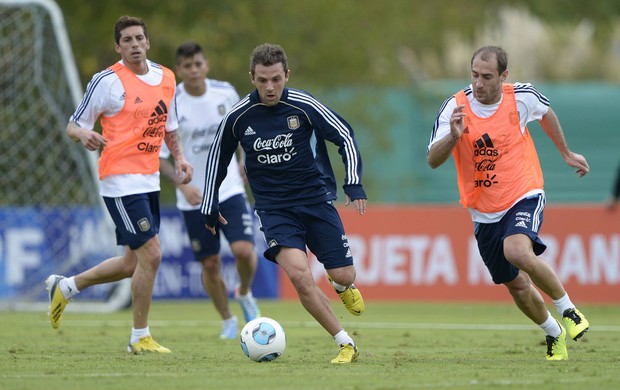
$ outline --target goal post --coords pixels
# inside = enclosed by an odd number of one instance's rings
[[[116,246],[114,228],[100,197],[97,170],[98,155],[71,141],[65,132],[68,119],[81,100],[83,93],[61,10],[53,0],[0,0],[0,271],[0,310],[46,310],[48,304],[44,281],[50,273],[73,275],[119,253],[121,248]],[[131,298],[127,281],[91,287],[83,293],[67,310],[112,311],[128,306]]]

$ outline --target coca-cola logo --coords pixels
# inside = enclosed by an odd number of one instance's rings
[[[135,109],[134,114],[134,118],[138,119],[145,118],[149,118],[151,115],[151,111],[148,109],[140,107],[139,107]]]
[[[475,162],[475,170],[479,172],[490,171],[496,170],[495,169],[496,165],[494,160],[486,159],[484,159],[478,162]]]
[[[256,139],[253,146],[255,151],[259,151],[272,150],[291,147],[293,145],[292,136],[292,132],[287,134],[281,134],[271,139],[266,139],[264,140],[260,137]]]
[[[143,137],[149,137],[156,138],[163,137],[165,130],[165,125],[162,125],[158,126],[150,126],[145,129],[143,133]]]

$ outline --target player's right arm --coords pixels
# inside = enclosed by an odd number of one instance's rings
[[[109,97],[115,92],[119,94],[123,93],[122,85],[119,80],[112,70],[106,69],[94,75],[88,84],[86,91],[82,100],[70,118],[66,128],[66,133],[73,141],[81,143],[88,150],[95,151],[106,145],[107,141],[103,136],[97,132],[92,130],[100,115],[114,115],[122,109],[122,102],[117,102]]]
[[[218,193],[222,182],[226,176],[229,163],[235,152],[239,146],[239,140],[233,135],[232,124],[235,121],[230,119],[230,112],[221,122],[207,156],[205,183],[201,206],[201,211],[206,227],[212,234],[216,234],[216,227],[218,222],[222,224],[228,224],[219,212],[219,202]]]
[[[463,111],[464,105],[457,106],[454,97],[451,97],[446,100],[442,106],[436,120],[427,152],[427,162],[431,168],[435,169],[447,161],[457,144],[462,134],[464,127],[463,119],[466,115]]]

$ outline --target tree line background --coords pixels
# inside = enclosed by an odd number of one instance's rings
[[[479,0],[473,1],[451,0],[426,1],[422,0],[322,0],[294,2],[282,0],[257,1],[253,0],[209,1],[110,0],[102,1],[59,0],[83,83],[94,73],[118,60],[114,47],[112,28],[119,16],[126,14],[142,17],[147,22],[151,42],[150,59],[173,67],[175,48],[184,41],[193,40],[201,44],[210,57],[213,76],[230,81],[241,90],[250,90],[247,74],[250,53],[254,47],[263,42],[279,43],[286,49],[293,72],[291,82],[309,86],[334,86],[357,84],[400,86],[410,84],[412,80],[468,77],[470,51],[459,53],[462,47],[469,49],[487,43],[501,44],[509,50],[511,66],[523,61],[543,64],[538,71],[524,76],[547,80],[586,79],[620,80],[620,72],[608,63],[611,58],[619,68],[620,54],[620,3],[616,0],[599,0],[587,3],[575,0]],[[573,52],[582,62],[579,67],[567,74],[565,68],[573,65],[560,61],[563,52]],[[521,24],[515,31],[506,31],[512,21]]]

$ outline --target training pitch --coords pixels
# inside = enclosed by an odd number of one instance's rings
[[[59,330],[52,329],[45,313],[0,312],[1,336],[3,351],[0,358],[0,389],[135,389],[404,389],[544,389],[565,388],[620,389],[620,309],[616,306],[579,306],[592,325],[590,330],[578,343],[568,339],[569,361],[546,362],[543,332],[531,323],[511,304],[453,303],[367,302],[366,311],[361,317],[352,317],[338,300],[331,303],[345,328],[358,344],[361,357],[351,365],[332,365],[329,360],[337,355],[338,350],[331,338],[307,313],[297,301],[258,300],[263,315],[279,320],[286,332],[287,343],[284,355],[270,363],[253,363],[243,353],[237,340],[219,340],[220,322],[210,301],[154,301],[151,311],[150,329],[156,340],[174,352],[166,355],[128,355],[126,349],[131,327],[131,314],[129,310],[106,314],[66,311]],[[239,306],[233,301],[230,306],[238,317],[242,318]],[[554,307],[548,308],[556,316]]]

